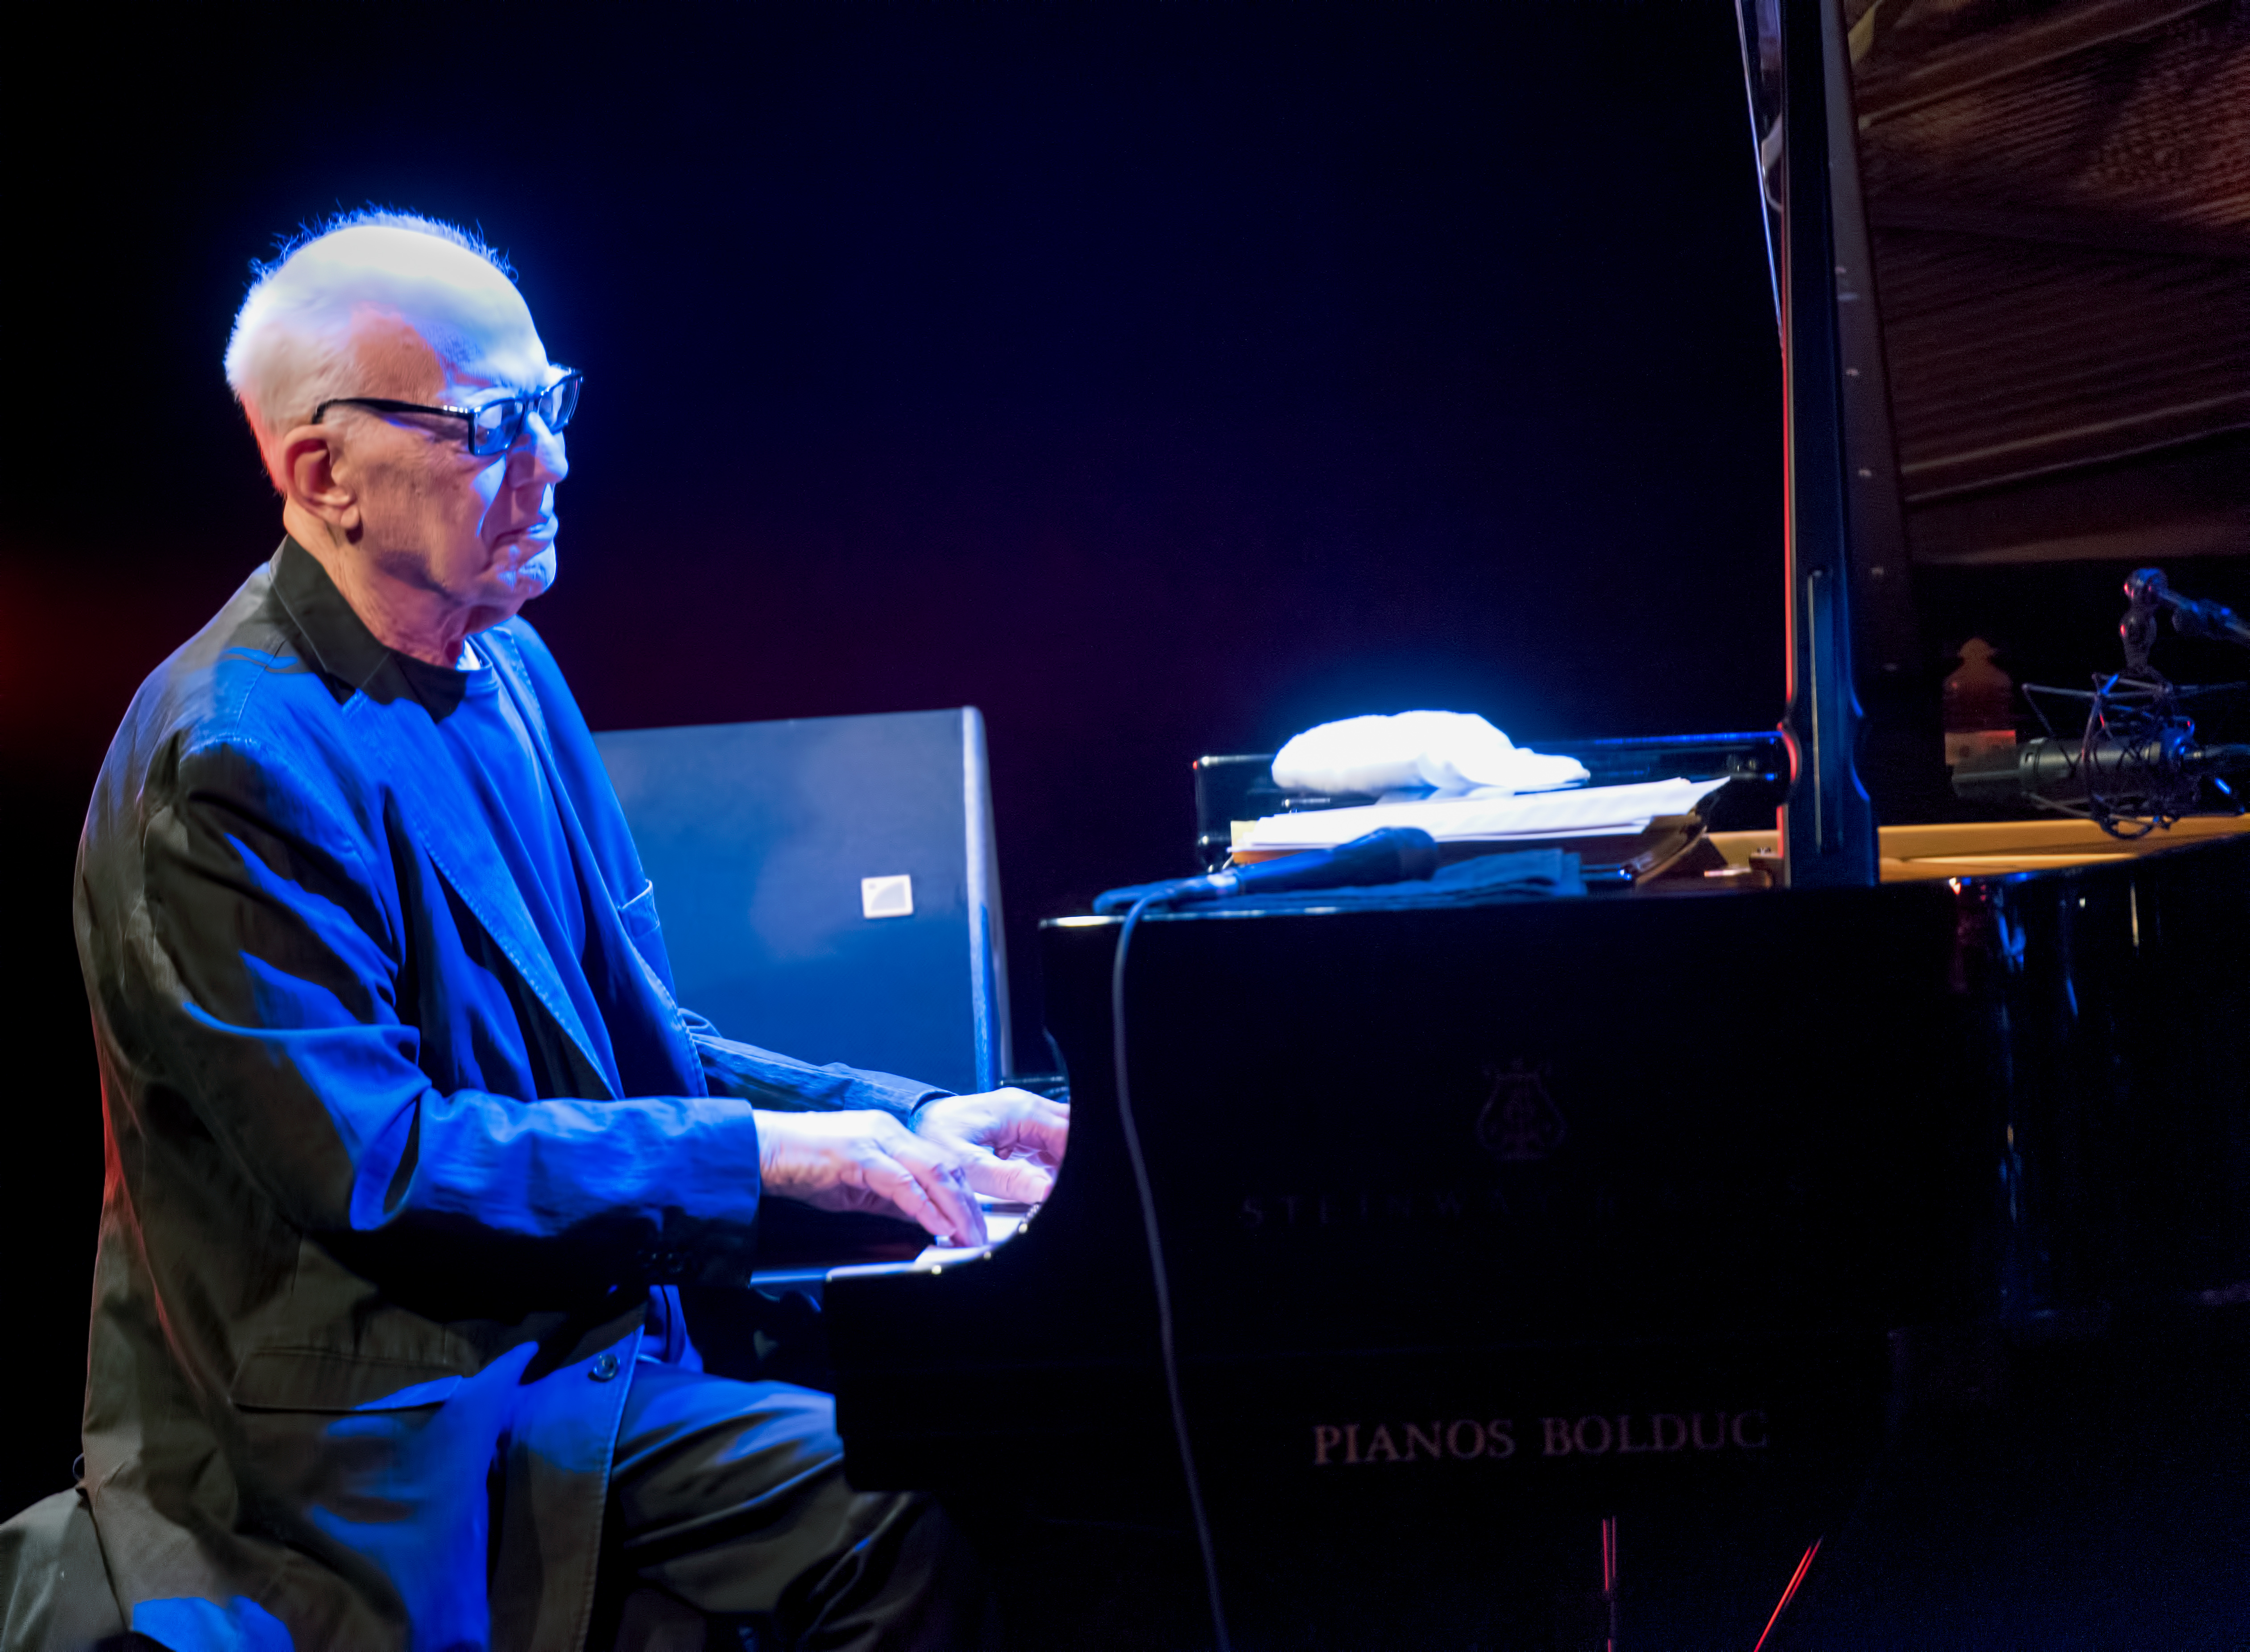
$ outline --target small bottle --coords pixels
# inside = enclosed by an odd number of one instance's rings
[[[2017,742],[2013,719],[2013,681],[2008,673],[1993,664],[1994,649],[1981,637],[1970,637],[1958,650],[1959,666],[1944,679],[1942,691],[1945,760],[1948,768],[1994,748],[2012,748]]]

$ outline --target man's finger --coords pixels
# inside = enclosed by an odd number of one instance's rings
[[[863,1187],[889,1206],[889,1212],[916,1222],[935,1236],[944,1236],[943,1217],[910,1170],[888,1156],[877,1153],[862,1160],[859,1173]]]
[[[1066,1150],[1070,1112],[1066,1105],[1021,1091],[1034,1103],[1011,1121],[1010,1145],[1030,1149],[1052,1162],[1059,1163]]]
[[[940,1237],[949,1237],[964,1246],[986,1243],[987,1234],[982,1209],[971,1190],[969,1180],[956,1165],[935,1153],[917,1138],[906,1137],[894,1152],[893,1159],[908,1168],[946,1226],[934,1226],[925,1219],[923,1225]]]
[[[877,1153],[864,1162],[861,1174],[866,1188],[891,1207],[893,1212],[919,1224],[935,1239],[954,1238],[959,1228],[958,1219],[942,1207],[911,1167],[887,1154]]]
[[[1043,1203],[1053,1189],[1053,1175],[1026,1159],[1004,1159],[989,1152],[977,1150],[966,1165],[968,1184],[975,1192],[997,1200],[1029,1204]]]

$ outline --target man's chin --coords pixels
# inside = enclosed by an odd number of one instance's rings
[[[476,605],[480,616],[474,629],[506,623],[532,600],[551,589],[558,571],[556,547],[551,542],[543,546],[537,554],[511,567],[489,570],[480,582],[481,589]]]
[[[514,578],[522,593],[521,600],[527,602],[551,589],[558,575],[557,548],[551,540],[535,554],[519,566]]]
[[[510,613],[552,588],[559,568],[556,545],[550,540],[542,544],[534,554],[493,569],[487,576],[487,586],[498,605],[505,606]]]

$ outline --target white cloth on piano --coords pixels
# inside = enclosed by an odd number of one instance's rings
[[[1590,772],[1574,758],[1543,754],[1515,746],[1508,735],[1480,715],[1423,709],[1393,715],[1365,715],[1323,724],[1293,737],[1273,759],[1273,783],[1286,789],[1320,792],[1380,794],[1395,789],[1426,786],[1450,793],[1484,788],[1506,792],[1537,791],[1586,781]]]

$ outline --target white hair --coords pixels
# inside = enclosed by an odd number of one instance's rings
[[[441,358],[453,357],[463,346],[445,323],[448,317],[521,305],[507,262],[480,237],[454,225],[412,213],[369,209],[338,216],[302,232],[266,265],[252,264],[255,278],[237,314],[224,359],[225,375],[251,425],[277,489],[285,486],[273,443],[284,433],[308,421],[320,403],[331,398],[383,393],[390,387],[369,385],[350,341],[354,320],[371,312],[408,318]]]

